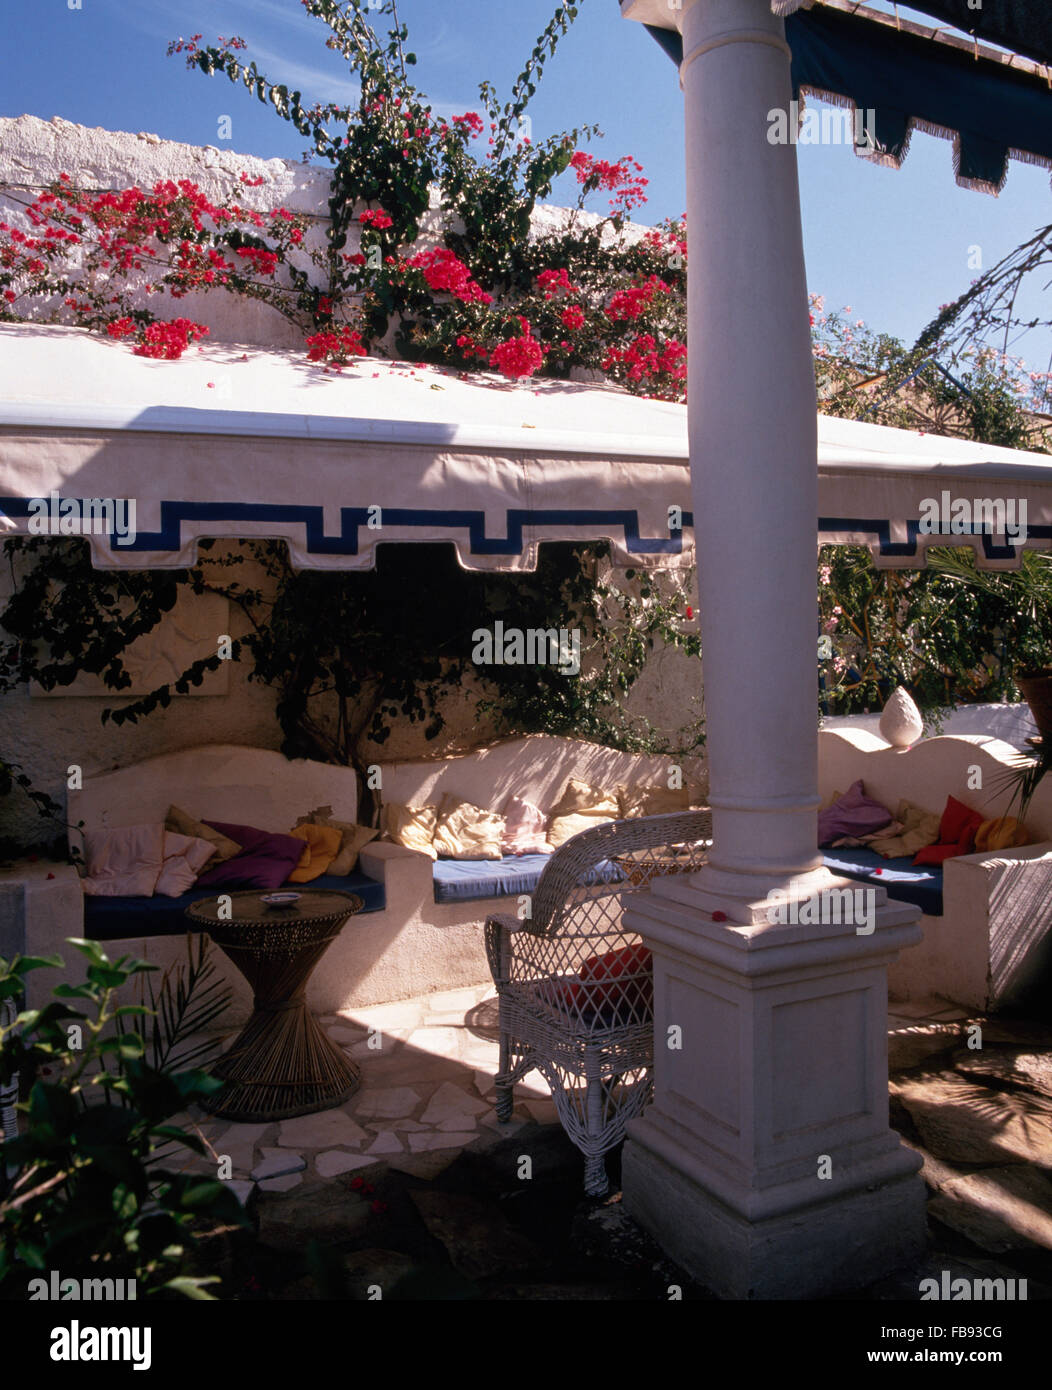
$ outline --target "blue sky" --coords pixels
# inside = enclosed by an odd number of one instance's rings
[[[181,58],[164,56],[169,39],[201,32],[207,40],[237,34],[249,41],[248,54],[269,77],[301,88],[306,100],[347,98],[349,88],[342,61],[323,46],[328,30],[305,14],[297,0],[81,0],[80,10],[63,0],[23,0],[0,11],[0,49],[6,56],[0,115],[60,116],[90,126],[158,133],[161,137],[201,144],[217,144],[217,118],[232,116],[234,149],[263,156],[301,157],[304,142],[297,133],[239,87],[186,69]],[[1049,220],[1049,171],[1015,162],[999,199],[955,187],[950,143],[915,133],[908,158],[899,172],[872,166],[844,147],[799,146],[809,286],[826,296],[827,308],[848,305],[871,326],[911,340],[943,303],[959,295],[976,273],[968,266],[969,247],[979,246],[987,267]],[[619,18],[616,0],[582,0],[580,16],[547,71],[531,110],[534,130],[539,136],[576,125],[599,123],[605,138],[589,148],[612,159],[631,152],[645,167],[651,194],[640,220],[680,214],[684,208],[682,105],[674,66],[638,25]],[[474,108],[483,78],[505,92],[553,9],[555,0],[401,0],[400,10],[419,58],[416,81],[443,115]],[[1033,366],[1045,368],[1035,342],[1027,353]]]

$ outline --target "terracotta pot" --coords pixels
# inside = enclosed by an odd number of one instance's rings
[[[1025,674],[1016,675],[1016,683],[1027,702],[1039,731],[1044,738],[1052,738],[1052,669],[1047,667]]]

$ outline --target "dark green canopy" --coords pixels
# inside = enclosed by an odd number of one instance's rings
[[[1037,64],[1052,63],[1052,0],[988,0],[975,10],[964,0],[910,0],[910,7],[967,33],[889,16],[848,0],[771,0],[771,10],[786,17],[786,37],[792,51],[793,96],[817,95],[866,113],[867,142],[856,149],[866,157],[897,166],[905,156],[913,128],[953,137],[956,181],[964,186],[995,192],[1004,185],[1010,156],[1052,168],[1052,91],[1049,74]],[[674,28],[647,28],[677,64],[682,60],[682,40]],[[1009,55],[978,44],[994,42],[1013,51]]]
[[[927,14],[943,23],[952,25],[983,40],[1005,47],[1016,53],[1044,63],[1052,63],[1052,4],[1047,0],[987,0],[978,8],[969,5],[968,0],[906,0],[910,8]]]

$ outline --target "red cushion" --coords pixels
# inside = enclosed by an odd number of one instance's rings
[[[939,845],[967,845],[959,852],[968,854],[974,846],[975,833],[984,818],[979,813],[952,796],[948,796],[940,824]]]
[[[955,845],[935,844],[922,849],[913,857],[912,864],[916,866],[929,865],[940,865],[950,858],[959,856],[968,852]]]
[[[949,858],[971,853],[974,848],[976,832],[983,823],[982,815],[950,795],[940,822],[939,843],[921,849],[914,857],[912,863],[917,866],[942,864]]]
[[[629,1009],[649,1008],[653,1004],[652,954],[641,942],[598,956],[591,956],[584,961],[578,973],[580,981],[557,986],[555,992],[558,1002],[564,1007],[572,1005],[584,1009],[598,1009],[605,1006],[616,1012],[623,1003]]]

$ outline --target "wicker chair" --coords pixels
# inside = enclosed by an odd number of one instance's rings
[[[511,1119],[514,1084],[536,1067],[548,1081],[561,1124],[585,1158],[585,1191],[599,1197],[609,1189],[604,1155],[624,1139],[627,1122],[642,1112],[652,1093],[653,1029],[651,961],[636,935],[623,929],[623,895],[645,888],[656,874],[694,871],[703,864],[711,837],[711,815],[705,810],[605,823],[576,835],[553,853],[531,898],[529,916],[490,915],[485,928],[487,956],[499,997],[500,1049],[496,1110],[498,1120]]]

